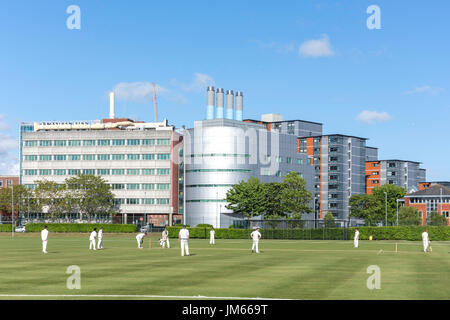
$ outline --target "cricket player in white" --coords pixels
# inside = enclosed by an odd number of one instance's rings
[[[253,240],[252,250],[252,254],[256,248],[256,253],[259,253],[259,249],[258,247],[259,241],[261,237],[261,233],[258,231],[261,229],[257,228],[256,229],[256,230],[252,232],[250,236]]]
[[[93,228],[95,229],[91,232],[89,240],[90,240],[90,244],[89,249],[92,250],[90,249],[96,250],[96,245],[95,240],[97,236],[96,228]]]
[[[212,228],[210,231],[210,244],[215,244],[215,230]]]
[[[357,248],[359,247],[359,230],[357,229],[355,230],[354,239],[354,247]]]
[[[103,233],[103,228],[102,226],[99,230],[98,234],[98,238],[97,249],[103,249],[102,243]]]
[[[181,256],[184,256],[186,250],[186,255],[189,256],[189,249],[188,245],[189,237],[189,232],[184,224],[183,229],[180,230],[179,234],[179,238],[181,249]]]
[[[142,247],[143,239],[146,235],[147,237],[147,232],[143,233],[141,233],[136,236],[137,244],[138,242],[138,248],[140,249],[144,248]]]
[[[429,243],[429,237],[427,231],[428,230],[424,230],[423,234],[422,232],[422,238],[424,251],[426,254],[427,250]]]
[[[167,243],[167,248],[170,248],[169,238],[169,234],[167,229],[163,229],[165,230],[162,233],[162,241],[163,239],[162,247],[165,248],[165,244]]]
[[[45,226],[43,230],[41,232],[42,247],[42,251],[43,253],[47,253],[46,249],[47,247],[48,237],[48,233],[47,226]]]

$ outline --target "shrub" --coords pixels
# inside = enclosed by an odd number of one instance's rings
[[[11,232],[12,230],[12,225],[10,224],[0,224],[0,232]]]
[[[214,227],[210,224],[199,224],[195,227],[200,228],[208,228],[210,229]]]
[[[78,233],[91,232],[96,227],[98,231],[100,227],[103,227],[105,233],[133,233],[137,231],[136,225],[132,224],[90,224],[84,223],[80,224],[46,223],[30,223],[26,225],[26,232],[39,232],[47,225],[49,232],[73,232]]]

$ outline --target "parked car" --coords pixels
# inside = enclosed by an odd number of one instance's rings
[[[25,232],[25,226],[18,226],[15,228],[15,232]]]
[[[140,232],[149,232],[150,230],[150,225],[145,225],[147,226],[144,226],[140,228]]]

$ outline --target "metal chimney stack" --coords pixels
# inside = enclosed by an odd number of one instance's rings
[[[242,121],[243,119],[243,92],[241,91],[237,91],[235,100],[236,99],[235,103],[236,109],[235,116],[235,120]]]
[[[226,119],[233,119],[234,98],[234,95],[232,90],[227,90],[226,95]]]
[[[208,86],[207,89],[207,120],[209,120],[214,119],[214,104],[215,96],[214,87],[210,86]]]
[[[216,92],[216,119],[220,119],[224,118],[224,89],[222,88],[218,88]]]
[[[109,96],[110,98],[110,110],[109,117],[110,119],[114,119],[115,118],[115,114],[114,99],[114,92],[110,92]]]

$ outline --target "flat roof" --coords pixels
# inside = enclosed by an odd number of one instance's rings
[[[360,137],[356,136],[340,134],[322,134],[324,135],[319,135],[307,137],[300,137],[303,138],[312,138],[317,137],[332,136],[336,136],[347,137],[361,139],[365,140],[369,140],[369,138]]]
[[[280,121],[268,122],[260,120],[249,119],[245,119],[242,121],[252,121],[264,123],[275,123],[292,122],[297,121],[309,123],[320,125],[323,125],[323,123],[314,122],[305,120],[301,120],[297,119],[293,120],[284,120]]]
[[[366,146],[366,148],[375,149],[379,150],[378,149],[377,147],[376,147]]]
[[[393,159],[386,159],[384,160],[377,160],[380,161],[396,161],[405,162],[409,162],[414,163],[421,164],[422,162],[407,160]]]

